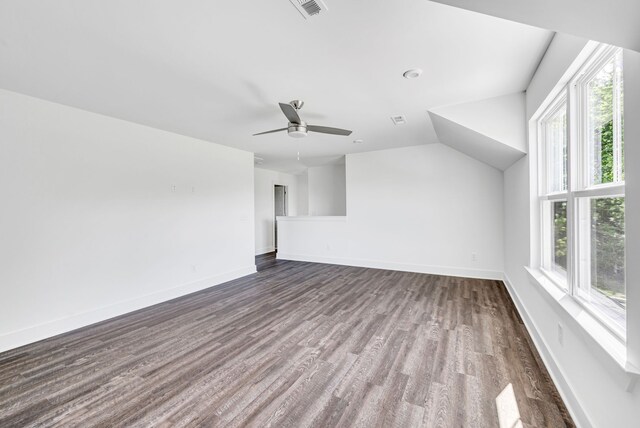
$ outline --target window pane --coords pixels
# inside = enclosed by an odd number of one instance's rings
[[[567,267],[567,201],[554,201],[552,205],[553,226],[552,230],[553,236],[553,241],[552,266],[555,271],[566,277]]]
[[[559,284],[566,288],[567,286],[567,254],[568,250],[567,233],[567,200],[559,201],[545,201],[543,206],[544,224],[543,256],[544,260],[543,264],[545,269],[553,275]]]
[[[547,119],[543,123],[544,132],[547,169],[547,191],[550,193],[567,190],[567,115],[566,102],[562,102],[554,113]]]
[[[623,90],[622,67],[622,54],[620,50],[610,61],[606,62],[586,85],[587,95],[587,139],[589,160],[588,167],[589,181],[590,185],[619,182],[624,181],[623,130]]]
[[[602,198],[586,198],[580,200],[580,209],[590,218],[587,224],[589,241],[585,243],[582,249],[581,261],[582,281],[587,281],[587,285],[583,283],[581,289],[586,290],[586,296],[592,305],[615,323],[621,330],[625,329],[626,292],[625,287],[625,216],[624,209],[625,201],[623,197],[604,197]]]

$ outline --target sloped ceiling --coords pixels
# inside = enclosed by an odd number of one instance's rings
[[[254,152],[264,159],[263,167],[292,172],[319,159],[357,152],[432,143],[439,141],[426,111],[434,107],[483,99],[524,90],[550,39],[549,31],[424,0],[382,1],[356,0],[326,0],[330,11],[305,21],[289,0],[256,1],[166,0],[142,1],[118,0],[60,0],[53,2],[38,0],[3,0],[0,6],[0,87],[82,109]],[[276,103],[295,99],[306,101],[300,116],[310,123],[353,129],[352,137],[338,137],[315,134],[299,141],[282,133],[255,137],[251,134],[285,126],[286,122]],[[401,73],[417,66],[425,71],[419,80],[405,80]],[[389,116],[405,114],[408,124],[395,127]],[[364,139],[364,144],[352,144],[353,139]]]
[[[555,31],[573,35],[630,49],[640,52],[640,1],[636,0],[484,0],[431,0],[436,2],[482,13]]]
[[[433,109],[428,112],[440,142],[501,170],[505,170],[526,154],[525,96],[523,92],[514,94],[468,103]]]

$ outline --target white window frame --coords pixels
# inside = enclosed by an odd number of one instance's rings
[[[536,130],[538,149],[538,208],[540,223],[539,249],[540,271],[563,292],[569,295],[585,310],[622,341],[626,341],[626,330],[621,328],[605,315],[591,305],[584,291],[591,288],[590,272],[580,272],[580,265],[578,258],[580,254],[590,254],[590,239],[579,241],[585,233],[579,233],[580,222],[577,205],[580,198],[606,197],[625,197],[625,181],[616,182],[620,177],[621,168],[614,171],[614,183],[590,184],[587,166],[589,164],[585,134],[587,121],[585,105],[587,97],[585,84],[601,70],[602,66],[619,54],[622,49],[603,44],[599,45],[536,120]],[[547,144],[544,126],[545,121],[554,116],[565,102],[567,119],[567,188],[563,191],[549,192],[547,182],[549,173],[546,154]],[[563,276],[550,269],[549,250],[553,251],[553,243],[546,232],[552,229],[549,224],[550,219],[545,210],[545,204],[567,200],[567,265],[566,282]],[[614,165],[618,164],[622,153],[619,141],[614,140]],[[620,116],[614,110],[614,127],[619,127]],[[584,218],[582,224],[589,223],[590,218]]]
[[[553,243],[550,236],[547,232],[553,230],[549,223],[550,218],[546,214],[545,202],[561,201],[566,200],[568,205],[569,194],[568,189],[568,179],[567,182],[567,189],[559,191],[549,191],[548,178],[550,172],[547,160],[548,142],[544,124],[550,119],[566,104],[567,124],[569,119],[569,102],[566,91],[562,90],[537,121],[537,132],[539,144],[539,181],[538,185],[539,193],[541,248],[540,258],[541,262],[540,269],[557,285],[563,290],[567,290],[571,282],[569,277],[570,269],[569,262],[571,257],[569,253],[570,248],[568,246],[567,263],[567,276],[566,280],[562,275],[548,268],[551,266],[551,261],[549,248],[553,247]],[[569,224],[567,218],[567,240],[569,241]],[[567,178],[569,177],[569,170],[567,166]],[[569,216],[568,206],[567,207],[567,217]],[[568,156],[569,154],[569,148],[567,147]]]

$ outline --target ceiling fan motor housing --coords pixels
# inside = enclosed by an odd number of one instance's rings
[[[297,138],[302,138],[307,136],[307,127],[305,122],[299,123],[301,124],[292,123],[290,122],[288,126],[288,134],[290,137]]]

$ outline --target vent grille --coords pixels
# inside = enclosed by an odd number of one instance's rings
[[[328,10],[326,5],[323,0],[289,0],[291,2],[306,20],[309,17],[318,16],[320,12]]]
[[[406,118],[402,115],[398,115],[394,116],[391,116],[391,119],[395,125],[401,125],[406,123]]]
[[[312,16],[320,13],[321,9],[319,5],[313,0],[311,0],[301,5],[308,15]]]

